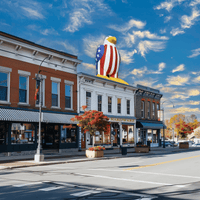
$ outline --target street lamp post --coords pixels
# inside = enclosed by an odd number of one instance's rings
[[[159,110],[160,114],[162,117],[162,119],[161,119],[163,123],[163,148],[165,148],[165,132],[164,125],[165,127],[164,114],[164,108],[163,104],[167,101],[171,102],[173,106],[174,109],[174,105],[172,101],[168,100],[167,100],[163,102],[162,103],[162,109]],[[162,112],[162,116],[161,114]]]
[[[41,136],[41,123],[42,109],[41,111],[42,107],[42,78],[40,74],[41,71],[40,68],[42,64],[45,60],[46,59],[50,57],[48,56],[44,58],[40,64],[38,72],[35,79],[36,80],[36,84],[37,86],[37,81],[39,81],[39,136],[37,141],[38,141],[37,151],[34,157],[35,162],[39,162],[44,161],[44,154],[42,154]]]

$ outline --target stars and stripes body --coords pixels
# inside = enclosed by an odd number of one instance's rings
[[[117,78],[118,78],[118,73],[120,61],[120,58],[118,50],[116,48],[115,44],[109,41],[109,38],[117,38],[110,36],[106,38],[104,42],[104,45],[99,46],[97,50],[96,57],[96,62],[97,74],[110,77]]]

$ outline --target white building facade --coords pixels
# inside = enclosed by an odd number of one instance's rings
[[[111,123],[110,127],[110,131],[106,134],[97,132],[95,138],[95,145],[111,146],[133,146],[136,141],[136,127],[135,108],[134,95],[137,88],[132,86],[120,83],[95,76],[90,75],[82,73],[79,73],[77,78],[78,84],[78,110],[80,114],[83,113],[82,105],[87,105],[87,110],[93,110],[102,111],[104,115],[106,115]],[[82,133],[81,144],[82,142],[82,148],[88,148],[92,143],[91,138],[89,133]]]

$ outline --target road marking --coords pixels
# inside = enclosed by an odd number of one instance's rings
[[[139,169],[149,167],[155,166],[159,165],[166,164],[179,161],[190,159],[200,157],[200,155],[196,155],[198,156],[195,156],[184,158],[174,160],[162,162],[153,164],[146,165],[137,167],[134,167],[123,169],[123,171],[130,170]]]
[[[41,191],[50,191],[59,189],[66,188],[64,186],[61,186],[57,187],[50,187],[39,189]]]
[[[13,185],[13,187],[22,187],[31,185],[42,184],[42,182],[34,182],[32,183],[28,183],[17,185]]]
[[[101,191],[91,190],[86,191],[77,193],[69,194],[73,196],[80,197],[87,196],[92,194],[101,193]]]
[[[111,179],[115,180],[124,181],[134,182],[145,183],[149,184],[160,185],[173,186],[180,187],[178,184],[177,186],[173,184],[164,183],[154,182],[148,181],[134,180],[132,179],[118,178],[106,176],[97,175],[87,174],[74,173],[75,175],[86,176],[94,177],[99,178]]]
[[[125,170],[127,171],[121,170],[116,170],[102,169],[85,169],[87,170],[102,171],[118,172],[122,172],[125,171],[123,172],[136,173],[140,173],[154,175],[169,176],[180,177],[185,178],[189,178],[200,179],[200,177],[196,176],[198,177],[192,176],[182,175],[170,174],[158,173],[150,172],[136,171],[129,171]]]

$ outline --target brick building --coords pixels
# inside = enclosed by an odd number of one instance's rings
[[[162,95],[159,90],[154,89],[149,87],[146,87],[141,85],[137,85],[137,89],[135,97],[136,106],[135,107],[135,115],[137,122],[136,120],[137,136],[137,142],[141,142],[146,145],[148,140],[149,142],[150,140],[152,148],[160,145],[160,141],[161,137],[160,133],[160,129],[163,129],[163,126],[162,122],[158,121],[158,110],[160,110],[160,101],[162,97]]]
[[[40,76],[42,79],[42,127],[41,131],[42,135],[42,147],[45,149],[55,149],[78,148],[78,127],[69,120],[77,114],[77,65],[82,62],[74,55],[72,55],[49,48],[37,44],[2,32],[0,32],[0,152],[14,152],[35,150],[37,146],[37,138],[39,114],[38,111],[39,105],[38,101],[39,97],[37,94],[37,100],[34,99],[36,88],[39,82],[35,80],[37,74],[40,68]],[[69,126],[69,128],[63,128],[63,125]]]

